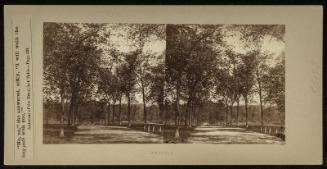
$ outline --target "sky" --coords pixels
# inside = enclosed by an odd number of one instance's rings
[[[120,30],[118,31],[112,32],[111,36],[110,37],[113,46],[117,49],[122,52],[126,52],[127,53],[132,51],[135,50],[135,47],[133,47],[133,42],[127,38],[127,33],[123,31],[125,30]],[[166,43],[164,40],[158,40],[152,37],[145,43],[144,49],[143,47],[143,52],[152,54],[156,56],[158,56],[164,52],[165,51]]]
[[[269,54],[271,54],[271,59],[268,60],[268,64],[272,66],[274,65],[274,60],[279,56],[285,51],[285,43],[270,36],[271,35],[266,35],[263,39],[261,48],[261,52],[265,52]],[[245,49],[244,45],[240,39],[241,38],[241,34],[238,32],[228,32],[233,35],[232,36],[228,36],[225,38],[224,39],[228,45],[229,45],[233,46],[233,50],[237,53],[245,54],[248,50]]]

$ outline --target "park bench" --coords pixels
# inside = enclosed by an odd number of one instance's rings
[[[160,135],[163,131],[164,124],[154,123],[144,123],[144,131],[147,132],[160,133]]]
[[[250,130],[257,132],[271,135],[279,137],[283,139],[284,139],[285,135],[284,134],[285,127],[280,125],[262,125],[264,126],[260,125],[249,125],[247,128]]]

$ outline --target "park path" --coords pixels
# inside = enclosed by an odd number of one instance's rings
[[[92,125],[82,125],[77,127],[77,129],[72,135],[66,136],[63,138],[59,138],[57,133],[54,135],[45,135],[45,143],[57,143],[61,144],[65,143],[74,144],[104,144],[111,143],[115,144],[134,143],[164,143],[164,139],[165,140],[170,139],[167,137],[174,137],[174,134],[170,135],[165,135],[165,139],[162,135],[146,132],[141,131],[133,129],[123,126],[114,126]],[[192,131],[185,137],[183,137],[181,142],[177,141],[177,143],[184,143],[207,144],[251,144],[282,144],[285,142],[277,137],[265,134],[255,132],[251,131],[241,128],[233,128],[214,126],[201,126],[197,127]]]
[[[247,130],[243,128],[234,128],[222,127],[214,126],[210,127],[208,126],[204,127],[198,127],[194,129],[190,135],[187,140],[188,143],[208,143],[229,144],[282,144],[285,142],[280,139],[280,138],[266,134],[259,133]]]
[[[79,126],[77,130],[72,137],[70,141],[73,143],[93,144],[110,143],[162,143],[162,140],[163,142],[162,136],[156,134],[148,133],[141,131],[136,130],[121,126],[88,126],[84,125],[86,126]]]

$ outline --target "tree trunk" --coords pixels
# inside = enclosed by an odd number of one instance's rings
[[[131,127],[131,107],[130,100],[131,102],[130,93],[127,94],[128,108],[128,126]]]
[[[113,113],[112,120],[112,124],[114,124],[115,120],[114,122],[116,114],[115,109],[116,104],[115,106],[116,102],[113,102],[112,107],[112,113],[113,111],[112,115]]]
[[[225,102],[225,119],[226,127],[228,124],[228,105],[226,100]]]
[[[121,103],[122,97],[120,94],[119,101],[119,116],[118,114],[119,125],[122,125],[121,120]]]
[[[248,128],[248,97],[246,94],[245,99],[245,106],[246,120],[246,128]]]
[[[60,121],[61,126],[59,134],[59,137],[64,137],[64,123],[65,109],[65,104],[64,95],[65,94],[61,93],[61,109],[62,109]]]
[[[131,121],[135,121],[135,117],[136,107],[135,105],[131,105]]]
[[[200,106],[196,107],[194,109],[194,125],[197,126],[199,125],[199,112]]]
[[[195,125],[198,126],[199,126],[201,121],[200,117],[200,113],[201,107],[200,105],[196,108],[195,113],[196,111],[196,121]]]
[[[280,111],[280,120],[281,126],[284,126],[284,122],[285,124],[284,119],[284,112]]]
[[[75,118],[76,116],[75,121],[75,125],[79,124],[80,120],[80,115],[78,109],[78,107],[79,105],[77,101],[75,108],[75,114],[76,114]]]
[[[233,104],[235,103],[231,103],[230,108],[230,117],[231,115],[230,122],[231,126],[233,123],[232,124],[233,120]]]
[[[175,118],[175,125],[178,126],[179,124],[179,101],[180,97],[179,99],[180,95],[180,90],[179,92],[180,88],[179,84],[178,83],[176,90],[176,103]]]
[[[49,122],[49,114],[51,113],[49,113],[51,110],[51,105],[50,107],[51,103],[49,103],[48,107],[49,107],[47,111],[46,112],[46,124],[50,123]]]
[[[143,107],[143,113],[144,115],[143,118],[145,124],[147,121],[147,115],[146,106],[145,91],[144,86],[142,81],[141,83],[142,89],[142,93]]]
[[[239,124],[239,98],[237,101],[237,108],[236,121],[236,125],[238,128]]]
[[[62,95],[61,97],[61,111],[62,109],[61,116],[61,124],[64,124],[65,108],[65,101]]]
[[[68,119],[68,125],[74,125],[74,109],[73,111],[75,100],[75,95],[73,92],[72,94],[70,102],[70,105]]]
[[[77,114],[78,102],[78,91],[77,93],[75,89],[74,96],[74,98],[73,103],[74,103],[72,108],[73,114],[73,119],[72,117],[73,122],[72,120],[72,126],[75,126],[76,125],[76,121],[78,120],[76,120],[78,116]]]
[[[168,103],[169,102],[165,101],[164,108],[164,125],[168,124],[167,123],[168,117],[168,111],[169,113],[168,108]]]
[[[260,80],[258,80],[259,92],[259,96],[260,106],[261,120],[261,125],[263,128],[264,124],[264,118],[263,115],[264,117],[263,113],[264,115],[263,111],[262,98],[262,91],[261,84]]]
[[[108,102],[107,111],[107,115],[106,124],[109,125],[110,125],[110,102]]]
[[[60,120],[61,126],[60,130],[59,137],[64,137],[64,126],[63,128],[64,123],[65,109],[65,104],[63,96],[61,98],[61,107],[62,105],[61,109],[62,107],[61,119]]]
[[[159,123],[163,123],[165,117],[164,116],[164,103],[159,103],[161,102],[158,103],[159,109]]]
[[[72,121],[71,125],[74,126],[75,126],[75,120],[76,116],[75,118],[76,115],[74,110],[74,106],[73,108],[72,115]]]
[[[176,92],[176,105],[175,120],[175,125],[177,126],[175,132],[175,138],[179,138],[179,120],[180,116],[179,114],[180,112],[179,107],[180,91],[180,83],[178,83],[176,90],[177,94]]]
[[[186,107],[186,110],[184,116],[184,125],[187,126],[188,124],[188,119],[190,115],[190,103],[191,105],[190,101],[191,102],[189,97]]]
[[[193,103],[191,103],[189,115],[189,127],[192,127],[192,117],[193,107]]]

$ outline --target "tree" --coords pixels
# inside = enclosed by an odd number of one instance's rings
[[[264,82],[263,85],[266,90],[267,94],[267,96],[265,100],[273,104],[277,105],[278,111],[280,112],[281,124],[282,126],[283,124],[283,113],[285,113],[285,57],[283,52],[279,57],[276,64],[273,67],[269,68],[268,73],[264,76],[262,77]]]
[[[213,84],[212,77],[214,74],[214,70],[216,66],[217,62],[216,54],[211,48],[206,45],[210,43],[204,41],[202,45],[198,47],[194,53],[190,55],[189,59],[187,59],[187,63],[185,71],[186,77],[186,84],[185,89],[186,87],[187,105],[186,110],[185,125],[191,126],[192,117],[192,113],[196,105],[196,100],[200,105],[200,102],[209,98],[208,92]]]
[[[162,63],[160,63],[156,66],[151,67],[150,82],[151,80],[150,87],[150,91],[148,97],[149,100],[153,100],[158,105],[159,109],[159,113],[160,123],[162,123],[164,121],[166,125],[167,120],[166,117],[166,110],[165,105],[166,93],[165,89],[166,89],[165,83],[166,83],[164,68],[164,64]]]
[[[226,90],[229,103],[231,118],[231,124],[233,120],[233,110],[234,104],[236,101],[237,105],[237,112],[236,123],[238,126],[239,108],[239,101],[241,96],[242,88],[240,78],[242,72],[239,69],[242,55],[238,54],[237,54],[232,50],[229,48],[225,51],[227,64],[227,69],[225,69],[229,75],[226,77],[228,82]]]
[[[104,32],[104,26],[101,24],[79,24],[57,23],[45,23],[44,28],[44,78],[46,82],[58,89],[62,99],[62,105],[64,105],[64,100],[68,94],[70,97],[70,105],[68,119],[68,123],[74,125],[77,117],[78,108],[79,96],[86,94],[80,92],[91,92],[94,85],[94,80],[99,63],[102,50],[98,48],[97,44],[104,42],[107,36]],[[101,31],[104,36],[99,36]]]
[[[147,115],[146,106],[147,98],[148,88],[150,84],[150,66],[148,56],[144,56],[140,55],[138,62],[140,63],[136,69],[136,73],[137,79],[138,84],[141,90],[143,105],[143,120],[145,124],[147,121]]]
[[[259,51],[258,51],[255,60],[256,58],[256,62],[255,77],[257,86],[257,90],[259,97],[260,108],[261,120],[261,126],[265,125],[264,124],[264,117],[263,102],[265,95],[264,96],[265,89],[263,85],[267,79],[263,78],[268,72],[267,73],[269,66],[268,68],[267,61],[268,55],[264,54]]]
[[[218,64],[217,71],[215,79],[216,83],[215,94],[217,98],[218,95],[218,102],[221,98],[225,106],[225,123],[230,125],[232,121],[233,123],[233,109],[235,101],[237,104],[237,114],[236,121],[238,125],[239,102],[242,93],[241,74],[244,73],[240,70],[241,66],[241,59],[242,55],[241,54],[237,54],[229,47],[227,47],[223,53],[224,54],[222,59],[220,60]],[[230,111],[230,120],[228,120],[229,114]]]
[[[241,40],[243,43],[245,48],[251,53],[255,54],[256,57],[254,58],[256,62],[255,71],[255,79],[257,88],[256,92],[258,93],[259,97],[260,107],[261,121],[261,125],[264,126],[264,117],[263,102],[265,95],[265,90],[263,84],[264,77],[267,72],[268,66],[266,62],[269,56],[269,55],[262,51],[261,52],[264,38],[274,39],[278,41],[284,42],[285,26],[283,25],[232,25],[228,27],[233,31],[239,31],[241,34]],[[270,79],[265,79],[268,80]]]
[[[181,30],[179,29],[180,25],[167,25],[166,30],[166,57],[165,61],[167,77],[167,82],[174,86],[175,90],[175,125],[179,125],[180,107],[179,109],[180,101],[180,97],[182,78],[183,70],[186,63],[184,57],[181,53],[183,49],[181,45],[182,45],[182,43],[178,41],[177,36],[179,35],[181,37],[186,37],[178,34],[181,34]]]
[[[242,94],[245,104],[246,122],[246,127],[248,127],[248,105],[249,97],[252,93],[253,92],[253,88],[255,81],[254,73],[256,66],[255,58],[257,54],[256,52],[251,51],[241,57],[242,63],[240,66],[240,70],[243,72],[240,77],[241,78]]]
[[[285,25],[231,25],[227,27],[232,31],[239,31],[242,35],[242,37],[241,37],[244,42],[247,43],[247,47],[251,46],[259,48],[261,46],[257,46],[260,42],[265,36],[270,36],[268,37],[274,38],[280,41],[284,42],[285,29]]]
[[[236,96],[235,94],[237,107],[236,120],[236,125],[239,126],[239,106],[240,100],[242,96],[243,90],[244,89],[242,85],[242,68],[240,68],[241,63],[237,63],[240,65],[235,68],[234,76],[235,76],[236,87],[235,91],[236,89]],[[239,59],[244,55],[238,55]]]
[[[150,67],[149,60],[151,56],[151,55],[145,53],[143,49],[146,43],[151,41],[151,39],[156,39],[163,40],[165,37],[165,25],[155,24],[129,24],[124,28],[127,30],[128,38],[133,40],[134,42],[134,48],[135,46],[138,51],[140,51],[139,55],[137,57],[138,63],[139,63],[136,69],[137,80],[141,91],[143,104],[143,120],[145,124],[147,121],[147,112],[146,108],[147,88],[148,88],[150,83],[149,80],[149,75]]]
[[[185,96],[187,101],[187,108],[184,119],[185,119],[185,125],[189,124],[191,117],[191,108],[195,99],[196,91],[197,87],[207,86],[205,83],[211,81],[205,78],[210,77],[212,66],[215,62],[215,52],[212,45],[215,40],[220,38],[218,31],[218,26],[208,25],[167,25],[166,34],[167,34],[166,47],[166,63],[167,81],[174,87],[176,92],[175,105],[175,124],[179,124],[180,116],[180,112],[179,108],[181,96]]]
[[[261,120],[261,124],[263,127],[264,123],[264,109],[263,111],[264,90],[262,85],[263,81],[263,77],[266,72],[268,67],[266,63],[268,56],[268,55],[259,50],[262,48],[263,40],[266,37],[274,38],[280,41],[284,42],[285,26],[281,25],[243,25],[241,26],[235,26],[239,28],[238,29],[242,34],[242,38],[246,45],[248,47],[252,49],[254,53],[257,53],[255,59],[257,63],[256,64],[255,77],[256,75],[257,92],[259,96],[260,108]]]
[[[215,78],[215,84],[216,82],[215,89],[215,94],[217,101],[222,100],[224,104],[225,108],[225,123],[227,126],[228,122],[228,113],[229,107],[228,105],[230,89],[229,86],[231,79],[228,69],[225,67],[220,67],[222,68],[218,68],[217,71]]]
[[[65,107],[65,100],[67,99],[67,95],[69,88],[69,84],[67,76],[68,66],[66,60],[67,58],[62,54],[65,49],[60,49],[62,48],[60,45],[67,42],[67,36],[64,32],[64,27],[62,24],[46,23],[44,25],[44,46],[43,50],[44,54],[44,70],[43,74],[44,80],[44,89],[45,93],[45,98],[53,96],[51,95],[59,94],[61,102],[61,110],[62,112],[61,121],[62,125],[64,123]]]
[[[115,105],[119,97],[119,82],[117,76],[113,74],[110,68],[101,68],[99,72],[99,76],[100,76],[98,84],[98,93],[102,94],[104,96],[103,98],[107,103],[107,119],[106,121],[109,126],[110,123],[110,103],[112,100],[112,120],[111,118],[112,123],[114,122],[115,110]]]
[[[124,93],[127,93],[125,92],[126,90],[126,82],[124,80],[127,78],[124,78],[124,74],[125,72],[123,70],[124,66],[121,64],[116,67],[116,71],[118,82],[118,89],[117,87],[118,94],[117,92],[118,96],[119,108],[118,117],[119,125],[122,125],[121,120],[122,120],[121,116],[122,118],[122,98]]]
[[[139,63],[138,62],[137,57],[140,53],[141,52],[137,50],[130,53],[124,55],[124,63],[123,63],[121,68],[120,75],[122,79],[123,85],[124,90],[127,101],[128,107],[127,114],[128,112],[128,126],[131,126],[131,99],[133,94],[135,90],[136,78],[136,69]]]

